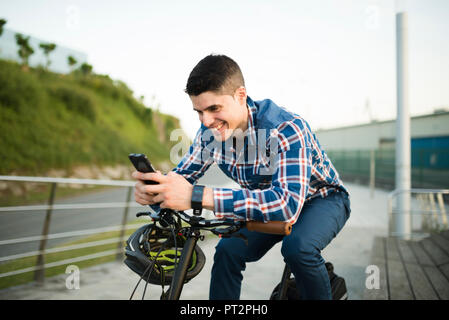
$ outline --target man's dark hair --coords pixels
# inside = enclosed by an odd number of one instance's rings
[[[188,79],[185,91],[189,96],[197,96],[204,92],[209,91],[220,94],[226,94],[233,95],[238,88],[245,85],[243,76],[240,68],[234,60],[224,55],[217,55],[211,54],[202,59],[194,68],[191,72]]]

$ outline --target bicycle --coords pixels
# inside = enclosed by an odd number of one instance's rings
[[[125,252],[125,264],[141,276],[131,295],[131,300],[141,280],[146,276],[146,283],[142,299],[145,297],[146,287],[149,282],[162,285],[161,300],[179,300],[184,284],[198,274],[204,265],[205,256],[197,245],[198,240],[205,240],[201,230],[206,230],[220,237],[238,237],[246,242],[246,238],[238,232],[244,225],[248,230],[269,233],[287,235],[291,232],[292,227],[290,223],[279,221],[272,221],[267,223],[252,221],[243,221],[216,219],[208,220],[200,216],[189,215],[182,211],[176,211],[169,209],[164,209],[158,214],[147,212],[141,212],[136,215],[138,217],[147,215],[153,220],[152,224],[145,225],[132,234],[127,241]],[[197,260],[192,272],[186,277],[193,258]],[[171,277],[166,276],[167,269],[174,271]],[[170,282],[170,286],[165,292],[163,286]],[[181,243],[182,241],[182,250],[179,255],[178,247]],[[162,261],[157,258],[165,251]],[[158,276],[150,277],[155,269]],[[183,227],[181,221],[188,225]],[[141,250],[146,253],[141,255]],[[174,245],[175,249],[169,249]]]
[[[130,298],[131,300],[141,280],[146,276],[146,283],[142,298],[144,299],[147,283],[160,284],[162,288],[161,300],[179,300],[184,284],[201,272],[205,262],[205,256],[197,244],[198,240],[205,240],[200,230],[206,230],[220,237],[238,237],[247,242],[246,238],[238,232],[242,227],[246,227],[249,231],[253,231],[284,235],[289,235],[293,226],[289,223],[280,221],[263,222],[214,219],[208,220],[200,216],[191,216],[182,211],[176,211],[169,209],[164,209],[158,214],[143,211],[135,216],[147,215],[153,220],[153,224],[149,224],[140,228],[128,239],[125,254],[125,264],[141,276]],[[299,294],[289,266],[285,264],[280,283],[275,287],[269,300],[299,299]],[[331,284],[333,300],[347,300],[347,294],[345,280],[334,273],[332,263],[326,261],[326,266]],[[146,246],[146,255],[137,254],[139,246]],[[164,250],[168,252],[161,261],[157,259]],[[182,251],[178,255],[178,246],[182,240]],[[159,274],[151,279],[151,274],[155,270]],[[164,292],[164,284],[171,284],[168,289]],[[171,276],[164,275],[168,271],[174,271]],[[147,247],[151,245],[153,239],[153,251]],[[181,221],[183,221],[188,225],[183,227]],[[166,249],[174,245],[174,250]],[[161,225],[155,229],[156,224]],[[156,233],[152,238],[152,232]]]

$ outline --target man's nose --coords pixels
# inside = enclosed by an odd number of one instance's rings
[[[212,125],[214,121],[214,118],[209,114],[205,112],[204,112],[202,116],[202,121],[205,126],[208,127]]]

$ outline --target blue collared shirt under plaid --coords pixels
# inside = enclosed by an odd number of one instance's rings
[[[332,192],[348,192],[342,183],[336,170],[307,123],[303,118],[278,106],[270,100],[254,101],[247,97],[248,113],[248,126],[243,139],[235,139],[231,138],[224,142],[217,143],[208,129],[202,126],[197,133],[193,143],[178,165],[173,171],[184,176],[193,185],[212,164],[216,163],[225,174],[240,185],[240,189],[220,188],[213,188],[215,215],[219,218],[225,218],[243,220],[270,221],[274,220],[295,223],[305,202],[315,197],[325,197]]]

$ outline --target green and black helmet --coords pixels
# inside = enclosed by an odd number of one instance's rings
[[[186,238],[183,235],[174,233],[172,230],[158,226],[155,222],[143,226],[136,230],[129,238],[126,243],[125,252],[126,257],[124,263],[132,270],[149,283],[159,285],[169,285],[173,278],[175,263],[178,264]],[[205,263],[205,256],[200,247],[197,244],[190,261],[185,279],[186,283],[200,273]]]

